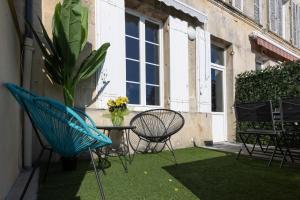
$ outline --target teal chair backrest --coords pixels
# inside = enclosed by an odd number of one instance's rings
[[[26,112],[31,119],[33,126],[43,135],[54,151],[65,157],[71,157],[89,149],[89,148],[93,149],[105,146],[111,144],[111,140],[101,132],[95,128],[95,124],[92,119],[82,112],[77,110],[80,113],[78,114],[71,108],[66,106],[55,100],[44,97],[40,97],[24,89],[13,84],[6,84],[6,86]],[[90,123],[86,123],[80,116],[85,116]]]

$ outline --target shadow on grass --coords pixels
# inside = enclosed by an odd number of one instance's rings
[[[39,190],[38,199],[54,199],[79,200],[81,199],[79,194],[80,188],[85,177],[87,173],[94,173],[92,167],[88,161],[80,161],[76,170],[67,172],[62,170],[61,162],[52,164],[51,163],[46,181],[43,180],[44,171],[45,167],[42,167],[41,171],[40,180],[40,186]]]
[[[285,199],[292,200],[300,200],[300,169],[286,167],[282,169],[275,165],[267,169],[265,161],[255,160],[250,160],[244,157],[239,160],[235,160],[235,155],[227,154],[226,156],[196,161],[163,167],[164,169],[188,189],[192,192],[201,200],[249,200],[281,200]]]

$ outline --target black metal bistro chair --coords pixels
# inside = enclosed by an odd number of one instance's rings
[[[173,147],[170,139],[172,135],[178,132],[184,125],[185,120],[181,114],[175,111],[166,109],[154,109],[152,110],[145,111],[138,114],[130,120],[130,126],[136,127],[132,130],[138,137],[138,141],[135,141],[136,147],[134,147],[134,143],[132,139],[130,139],[130,145],[134,151],[134,155],[132,157],[131,161],[133,160],[135,153],[140,152],[149,152],[151,148],[151,143],[156,145],[152,148],[152,152],[157,152],[157,147],[158,143],[164,145],[159,149],[162,150],[166,145],[171,152],[173,156],[175,163],[177,163],[175,156]],[[142,141],[146,144],[144,149],[141,151],[139,147]]]
[[[239,104],[235,104],[235,110],[237,127],[236,131],[242,141],[242,145],[240,150],[237,156],[237,160],[238,159],[244,147],[249,156],[253,156],[253,154],[261,155],[265,156],[269,156],[268,167],[270,165],[274,157],[278,157],[278,149],[283,157],[283,152],[280,143],[281,130],[276,130],[276,126],[273,114],[272,101],[268,101],[264,102],[245,103]],[[246,146],[251,139],[254,145],[252,147]],[[266,143],[264,146],[262,143],[262,138]],[[255,147],[259,144],[259,148]],[[271,149],[271,145],[275,147]]]
[[[289,156],[292,162],[300,160],[300,151],[299,153],[300,147],[300,97],[294,97],[290,98],[286,98],[282,99],[279,101],[280,107],[280,114],[281,122],[283,133],[282,135],[283,139],[282,145],[284,149],[284,159],[282,159],[281,166],[283,165],[284,161],[286,161],[285,156]]]

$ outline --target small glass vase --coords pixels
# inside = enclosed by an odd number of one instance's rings
[[[116,115],[112,115],[111,118],[113,126],[122,126],[124,121],[124,117],[122,116]]]

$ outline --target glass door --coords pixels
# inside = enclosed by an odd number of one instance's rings
[[[227,140],[227,131],[225,105],[226,97],[225,99],[226,93],[226,89],[225,85],[226,85],[225,79],[226,79],[225,63],[225,59],[224,57],[225,53],[224,49],[218,47],[214,45],[211,45],[211,102],[212,108],[211,106],[212,114],[212,133],[214,142],[221,142]]]

